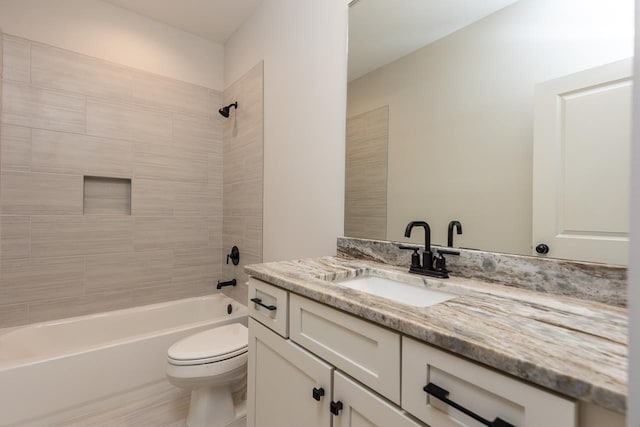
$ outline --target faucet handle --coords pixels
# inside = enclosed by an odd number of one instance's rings
[[[421,248],[420,247],[410,246],[401,245],[400,244],[399,249],[406,250],[413,250],[414,252],[411,256],[411,267],[414,268],[421,268],[420,257],[419,253],[418,253]]]

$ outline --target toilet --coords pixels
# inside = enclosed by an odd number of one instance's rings
[[[231,427],[240,426],[246,414],[246,401],[238,397],[246,392],[246,384],[248,349],[248,332],[246,326],[235,323],[204,331],[187,337],[173,344],[168,351],[168,362],[166,374],[170,383],[180,388],[192,391],[187,421],[187,427]]]

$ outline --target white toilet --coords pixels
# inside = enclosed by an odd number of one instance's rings
[[[187,427],[223,427],[240,425],[246,414],[246,402],[234,403],[234,398],[246,390],[248,332],[245,325],[234,323],[201,332],[182,339],[171,346],[168,351],[168,364],[166,373],[169,382],[178,387],[192,391],[187,422]]]

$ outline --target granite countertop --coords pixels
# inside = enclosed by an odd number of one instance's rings
[[[406,269],[372,261],[334,257],[249,265],[244,268],[251,276],[434,345],[556,392],[624,414],[626,410],[627,380],[627,339],[628,317],[625,309],[595,302],[548,294],[470,279],[457,278],[437,279],[408,274]],[[458,295],[453,299],[425,308],[404,305],[342,286],[333,281],[372,273]]]

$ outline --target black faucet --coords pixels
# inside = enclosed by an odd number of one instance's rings
[[[460,221],[454,220],[449,223],[448,228],[448,244],[447,242],[448,247],[453,247],[453,232],[455,226],[458,235],[462,235],[462,226]]]
[[[434,268],[434,257],[431,248],[431,244],[430,237],[431,239],[430,227],[428,223],[424,221],[412,221],[407,225],[404,236],[408,238],[411,236],[411,232],[414,227],[423,227],[425,231],[425,241],[422,266],[418,265],[416,267],[415,262],[412,262],[409,272],[413,273],[442,278],[449,278],[446,268]]]

